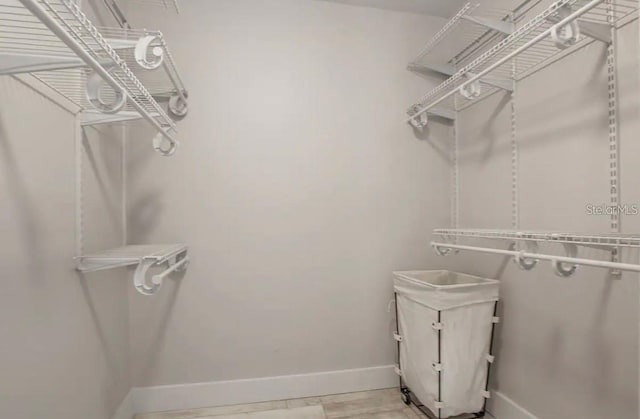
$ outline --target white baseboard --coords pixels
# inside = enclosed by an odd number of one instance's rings
[[[187,384],[132,388],[115,414],[111,419],[132,419],[135,414],[154,412],[191,409],[307,397],[390,388],[398,385],[398,378],[394,371],[394,365],[386,366],[295,375]],[[488,413],[496,419],[538,419],[537,417],[499,391],[492,391],[488,404]]]
[[[491,391],[491,397],[488,401],[487,411],[496,419],[538,419],[537,417],[512,400],[504,394],[497,391]]]
[[[133,388],[131,393],[135,413],[143,413],[176,410],[183,410],[199,408],[297,398],[390,388],[398,385],[398,378],[394,371],[394,365],[376,367],[284,376],[188,384]]]
[[[133,390],[131,390],[124,399],[116,412],[111,419],[132,419],[136,412],[134,406],[133,394]]]

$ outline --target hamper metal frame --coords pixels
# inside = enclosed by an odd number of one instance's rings
[[[399,387],[403,397],[403,401],[408,405],[413,404],[425,415],[430,419],[442,419],[440,408],[436,414],[423,404],[414,394],[408,386],[404,382],[401,374],[399,377]],[[468,414],[470,419],[484,418],[487,413],[487,399],[485,399],[482,411]],[[493,357],[494,343],[494,338],[496,326],[495,321],[492,324],[490,340],[489,355]],[[442,330],[437,330],[438,334],[438,363],[442,363]],[[396,333],[400,333],[400,329],[398,311],[397,291],[394,295],[394,299],[396,318]],[[437,371],[438,375],[438,401],[442,402],[442,377],[443,371]],[[487,376],[485,386],[485,391],[489,391],[489,387],[491,372],[491,362],[487,360]],[[402,342],[397,341],[397,362],[401,372],[402,368],[400,357],[400,346]],[[442,310],[437,310],[437,320],[440,324],[442,320]],[[498,304],[498,300],[494,304],[493,317],[497,316]]]

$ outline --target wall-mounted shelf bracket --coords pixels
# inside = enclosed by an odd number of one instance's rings
[[[489,29],[508,35],[512,34],[514,30],[514,24],[511,22],[488,18],[479,16],[469,15],[462,15],[461,18],[462,19],[481,25]]]
[[[450,110],[442,108],[433,108],[429,110],[428,114],[442,118],[450,120],[455,120],[456,115],[455,111]]]
[[[441,75],[449,77],[455,74],[456,72],[453,66],[445,64],[444,65],[438,64],[431,64],[427,63],[423,64],[410,63],[407,68],[408,70],[416,72],[423,72],[427,71],[440,74]],[[514,80],[510,78],[497,77],[491,76],[488,76],[480,78],[480,82],[506,91],[512,92],[514,89]]]
[[[87,110],[81,113],[81,126],[87,126],[111,123],[131,121],[141,119],[143,118],[137,111],[123,111],[113,114],[108,114],[97,111]]]
[[[450,121],[454,121],[456,117],[456,112],[453,110],[442,108],[431,108],[428,112],[420,114],[416,118],[412,118],[410,122],[413,127],[417,129],[422,129],[427,126],[428,122],[430,116],[433,116],[445,119]],[[411,112],[407,113],[411,116]]]
[[[497,77],[487,76],[486,77],[480,78],[480,82],[484,83],[491,86],[496,87],[505,91],[512,92],[514,91],[514,85],[515,81],[513,79]]]
[[[417,63],[411,63],[407,65],[407,70],[415,72],[430,72],[437,73],[441,75],[448,76],[455,74],[455,70],[453,66],[446,64]]]

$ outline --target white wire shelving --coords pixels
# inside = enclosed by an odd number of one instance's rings
[[[187,246],[183,244],[167,244],[165,245],[130,245],[89,254],[78,257],[78,270],[85,272],[89,272],[133,265],[137,264],[142,260],[152,260],[156,263],[162,263],[182,252],[187,251]]]
[[[186,115],[188,108],[188,92],[178,70],[176,63],[162,33],[145,29],[119,28],[113,28],[101,27],[100,31],[107,40],[117,51],[119,56],[124,60],[155,99],[160,100],[169,100],[169,112],[175,119]]]
[[[164,278],[174,271],[185,269],[189,261],[187,246],[183,244],[167,244],[165,245],[130,245],[104,251],[83,255],[77,258],[78,262],[77,269],[82,272],[88,272],[137,265],[133,280],[136,290],[145,295],[151,295],[156,293],[162,284]],[[148,270],[165,264],[168,266],[160,273],[152,276],[150,281],[146,279]]]
[[[419,73],[432,73],[449,77],[456,73],[456,69],[461,67],[479,55],[483,51],[495,45],[513,32],[515,27],[512,11],[484,7],[477,3],[467,3],[443,27],[434,37],[429,40],[421,52],[408,64],[407,69]],[[513,82],[509,79],[492,78],[487,77],[481,80],[484,94],[487,95],[499,88],[508,90],[512,90]],[[455,118],[453,100],[436,108],[431,108],[426,112],[440,117],[451,119]]]
[[[157,132],[153,140],[154,148],[163,155],[172,155],[178,144],[175,135],[177,131],[175,123],[158,102],[159,99],[168,99],[168,111],[178,119],[187,113],[187,93],[172,56],[160,32],[128,29],[97,28],[80,9],[77,0],[0,0],[0,75],[23,75],[30,76],[77,105],[82,126],[140,119],[146,120]],[[136,265],[133,280],[136,290],[145,295],[155,294],[169,275],[176,271],[185,269],[189,261],[186,244],[152,245],[131,245],[89,254],[82,254],[82,222],[77,231],[77,269],[82,273]],[[77,163],[76,217],[81,217],[82,211],[81,165]],[[147,279],[149,269],[164,268]]]
[[[556,2],[534,18],[514,29],[510,35],[489,47],[480,54],[459,62],[455,72],[449,78],[429,92],[407,110],[408,117],[407,122],[420,128],[427,124],[425,115],[435,109],[446,109],[455,111],[454,100],[456,95],[467,100],[477,99],[492,93],[487,89],[483,89],[480,83],[487,80],[521,80],[538,68],[567,54],[565,50],[578,48],[590,39],[596,39],[606,43],[610,42],[610,27],[625,24],[628,20],[637,18],[638,4],[637,0],[561,0]]]
[[[551,262],[555,271],[559,276],[566,277],[573,275],[579,265],[607,268],[615,272],[620,271],[627,271],[640,272],[640,264],[624,263],[616,260],[608,261],[604,260],[578,257],[578,246],[610,251],[617,256],[620,248],[640,249],[640,235],[605,233],[601,234],[589,233],[577,233],[550,231],[533,231],[490,229],[435,229],[432,234],[440,237],[440,241],[434,241],[430,243],[437,253],[444,256],[458,250],[513,256],[516,263],[524,270],[529,270],[536,266],[538,260],[546,260]],[[458,243],[459,239],[485,239],[501,241],[505,241],[511,244],[510,249],[501,249],[483,246],[471,246]],[[562,256],[545,254],[538,251],[538,243],[554,243],[562,245],[566,255]]]
[[[172,155],[178,146],[176,125],[153,95],[173,95],[178,114],[186,112],[186,92],[164,40],[159,32],[146,32],[146,48],[138,47],[139,36],[134,47],[131,37],[141,35],[141,31],[131,31],[130,35],[122,36],[122,31],[103,31],[94,26],[73,0],[0,0],[0,74],[10,75],[29,74],[78,106],[82,110],[81,117],[82,124],[87,125],[145,119],[158,132],[153,140],[154,148],[163,155]],[[157,79],[159,75],[147,76],[148,69],[135,68],[132,61],[136,58],[136,45],[138,59],[153,65],[160,63],[164,68],[164,79]],[[149,89],[142,81],[149,81]],[[172,87],[165,80],[171,81]]]

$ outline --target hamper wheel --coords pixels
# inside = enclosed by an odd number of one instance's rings
[[[406,405],[410,405],[411,403],[411,399],[409,390],[407,388],[403,388],[401,391],[401,396],[402,400]]]

